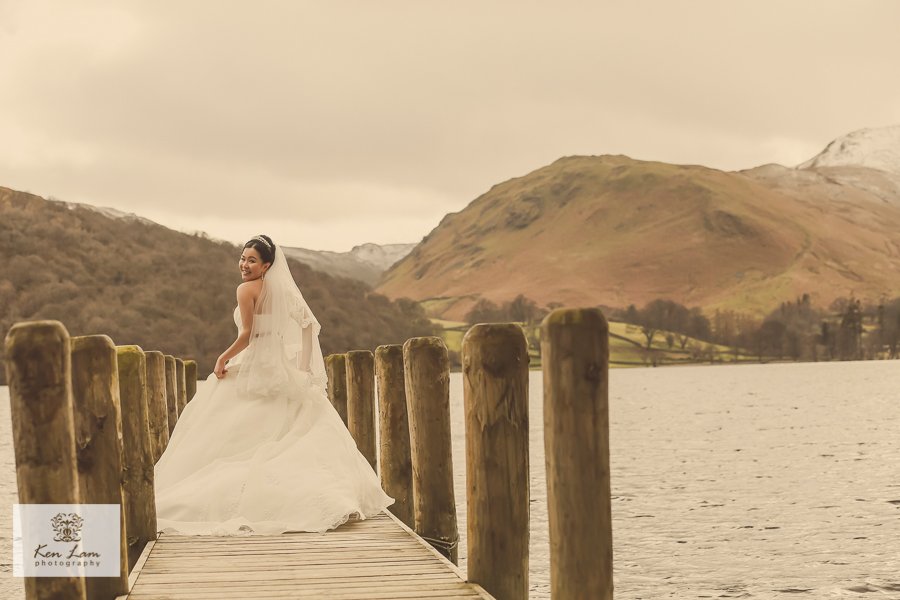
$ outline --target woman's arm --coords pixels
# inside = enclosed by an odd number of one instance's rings
[[[217,359],[214,372],[219,379],[223,378],[226,372],[225,363],[246,348],[249,344],[252,328],[254,307],[257,296],[256,287],[248,282],[237,286],[237,297],[238,305],[241,316],[241,329],[236,339]]]

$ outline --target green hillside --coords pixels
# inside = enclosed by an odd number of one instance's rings
[[[647,366],[681,364],[696,364],[714,362],[759,362],[759,357],[750,355],[747,351],[710,343],[688,337],[683,350],[677,340],[671,348],[666,341],[669,332],[661,331],[655,336],[649,352],[646,347],[646,339],[639,326],[621,322],[610,321],[609,325],[610,333],[610,368],[623,368]],[[438,328],[452,358],[456,357],[455,366],[459,367],[459,356],[464,335],[471,326],[464,322],[431,318],[431,322]],[[540,325],[518,324],[524,328],[529,344],[529,366],[532,370],[541,368],[539,345],[540,333]]]

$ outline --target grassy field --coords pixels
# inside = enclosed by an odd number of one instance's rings
[[[646,338],[642,333],[640,327],[622,322],[610,322],[610,367],[615,368],[622,368],[658,365],[687,364],[698,364],[711,361],[707,358],[702,360],[693,359],[690,350],[692,346],[706,349],[708,357],[711,353],[716,362],[758,362],[758,357],[740,353],[736,358],[731,347],[712,344],[691,338],[687,342],[683,351],[678,341],[670,348],[666,340],[668,332],[660,331],[655,335],[650,351],[646,347]],[[463,337],[470,326],[466,322],[431,319],[432,323],[441,327],[440,334],[451,353],[460,353]],[[541,368],[539,348],[540,330],[539,325],[524,326],[529,344],[530,369]]]

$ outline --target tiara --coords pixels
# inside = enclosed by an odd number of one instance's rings
[[[267,248],[272,249],[272,245],[266,239],[261,236],[256,236],[252,239],[263,243]]]

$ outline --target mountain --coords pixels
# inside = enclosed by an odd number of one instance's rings
[[[459,212],[448,214],[410,254],[387,270],[376,289],[389,297],[406,296],[428,303],[432,316],[461,320],[480,297],[501,303],[522,294],[541,304],[628,306],[665,298],[707,309],[732,309],[761,315],[807,292],[819,306],[850,294],[874,300],[900,292],[900,193],[892,171],[851,163],[852,154],[833,143],[825,153],[796,169],[771,164],[741,172],[726,172],[700,166],[641,161],[622,156],[568,156],[526,175],[498,184]],[[889,168],[890,135],[869,135],[886,149],[874,163]],[[839,152],[846,164],[837,165]]]
[[[860,167],[878,170],[900,176],[900,124],[891,127],[861,129],[836,139],[827,145],[822,152],[797,167],[799,169],[811,169],[823,167]]]
[[[371,286],[377,282],[384,271],[415,248],[415,243],[378,245],[373,243],[365,243],[354,247],[348,252],[336,252],[284,246],[283,250],[288,257],[308,265],[314,269],[338,276],[359,280]],[[157,225],[153,221],[132,213],[128,213],[109,207],[100,207],[82,203],[64,202],[71,210],[77,208],[93,211],[113,219],[142,222],[151,225]],[[198,230],[195,234],[201,237],[210,237],[205,233]]]
[[[798,166],[795,170],[803,176],[813,173],[828,180],[845,189],[854,188],[868,191],[874,198],[883,202],[897,204],[900,200],[900,125],[876,129],[862,129],[843,136],[833,141],[819,154]]]
[[[240,282],[237,266],[239,247],[201,235],[180,233],[137,216],[51,200],[0,186],[0,338],[17,320],[56,319],[65,323],[71,335],[108,334],[118,344],[137,344],[146,350],[156,349],[185,358],[195,358],[204,377],[212,370],[216,357],[233,341],[237,331],[232,320],[236,287]],[[289,268],[322,326],[320,341],[325,354],[356,349],[373,349],[379,344],[400,343],[413,336],[430,335],[433,331],[420,306],[407,299],[391,301],[359,281],[332,276],[289,258]],[[0,364],[0,385],[6,372]],[[3,358],[3,347],[0,343],[0,362]]]
[[[68,208],[72,210],[82,209],[96,212],[112,219],[117,219],[129,221],[135,221],[150,225],[158,225],[155,222],[140,216],[133,213],[128,213],[109,207],[100,207],[82,203],[68,202],[59,201]],[[49,201],[56,201],[50,197]]]
[[[283,247],[287,256],[294,258],[309,265],[315,269],[341,276],[359,280],[371,285],[375,284],[386,269],[405,256],[414,248],[416,244],[397,244],[379,245],[372,243],[368,243],[355,246],[348,252],[338,252],[314,250],[292,247]]]

